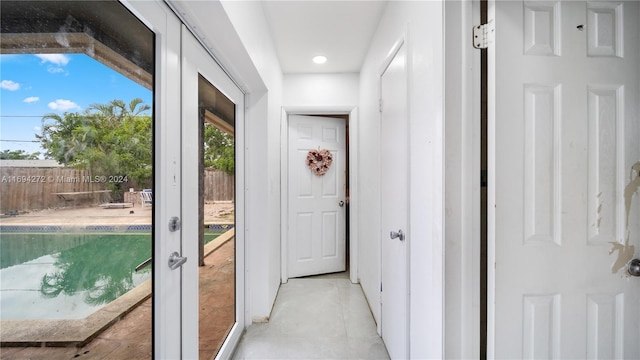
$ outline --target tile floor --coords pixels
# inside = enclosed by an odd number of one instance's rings
[[[359,284],[351,284],[347,277],[339,275],[291,279],[280,287],[269,323],[251,325],[246,331],[236,351],[233,359],[390,359],[383,342],[376,332],[376,326],[361,288]]]

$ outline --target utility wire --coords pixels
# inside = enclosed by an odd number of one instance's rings
[[[38,143],[41,141],[37,140],[23,140],[5,139],[0,139],[1,142],[25,142]]]

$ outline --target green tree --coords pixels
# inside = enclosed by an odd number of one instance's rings
[[[134,181],[141,187],[150,187],[152,179],[152,118],[143,113],[151,108],[144,104],[141,99],[135,98],[127,104],[121,100],[113,100],[106,104],[93,104],[83,113],[46,114],[42,120],[42,132],[37,137],[46,151],[45,156],[54,159],[67,166],[91,170],[93,176],[121,176]],[[117,192],[122,190],[117,182],[111,188]]]
[[[204,130],[204,165],[208,168],[213,168],[224,172],[228,174],[234,174],[235,168],[235,161],[234,138],[233,136],[220,130],[214,126],[207,123]]]
[[[38,152],[32,153],[28,153],[23,150],[7,150],[9,149],[0,151],[0,160],[37,160],[41,154]]]

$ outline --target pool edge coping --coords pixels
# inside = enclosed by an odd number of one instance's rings
[[[94,313],[83,319],[37,320],[0,320],[0,347],[83,347],[93,340],[104,331],[128,314],[152,296],[152,278],[144,282]],[[228,241],[235,238],[235,232],[232,228],[204,246],[204,256],[206,257]]]

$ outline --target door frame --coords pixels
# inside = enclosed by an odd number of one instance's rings
[[[481,337],[480,278],[480,259],[482,255],[480,244],[480,195],[481,191],[479,177],[481,166],[480,150],[481,132],[481,83],[480,50],[474,49],[471,42],[471,27],[480,23],[480,0],[445,2],[445,40],[444,53],[445,63],[454,65],[445,67],[444,105],[445,109],[445,176],[445,234],[444,313],[443,346],[445,357],[455,359],[480,358]]]
[[[281,195],[280,203],[281,207],[281,283],[287,283],[289,278],[288,271],[288,247],[289,243],[288,234],[289,223],[288,218],[289,211],[288,206],[288,139],[289,115],[349,115],[348,126],[349,130],[346,135],[346,140],[349,145],[349,165],[347,169],[349,176],[349,211],[348,222],[344,223],[349,227],[349,278],[352,283],[359,283],[357,271],[358,267],[358,218],[352,215],[358,214],[358,174],[357,170],[358,158],[357,152],[358,144],[357,140],[358,126],[358,108],[354,106],[331,106],[327,107],[283,107],[281,114]]]

